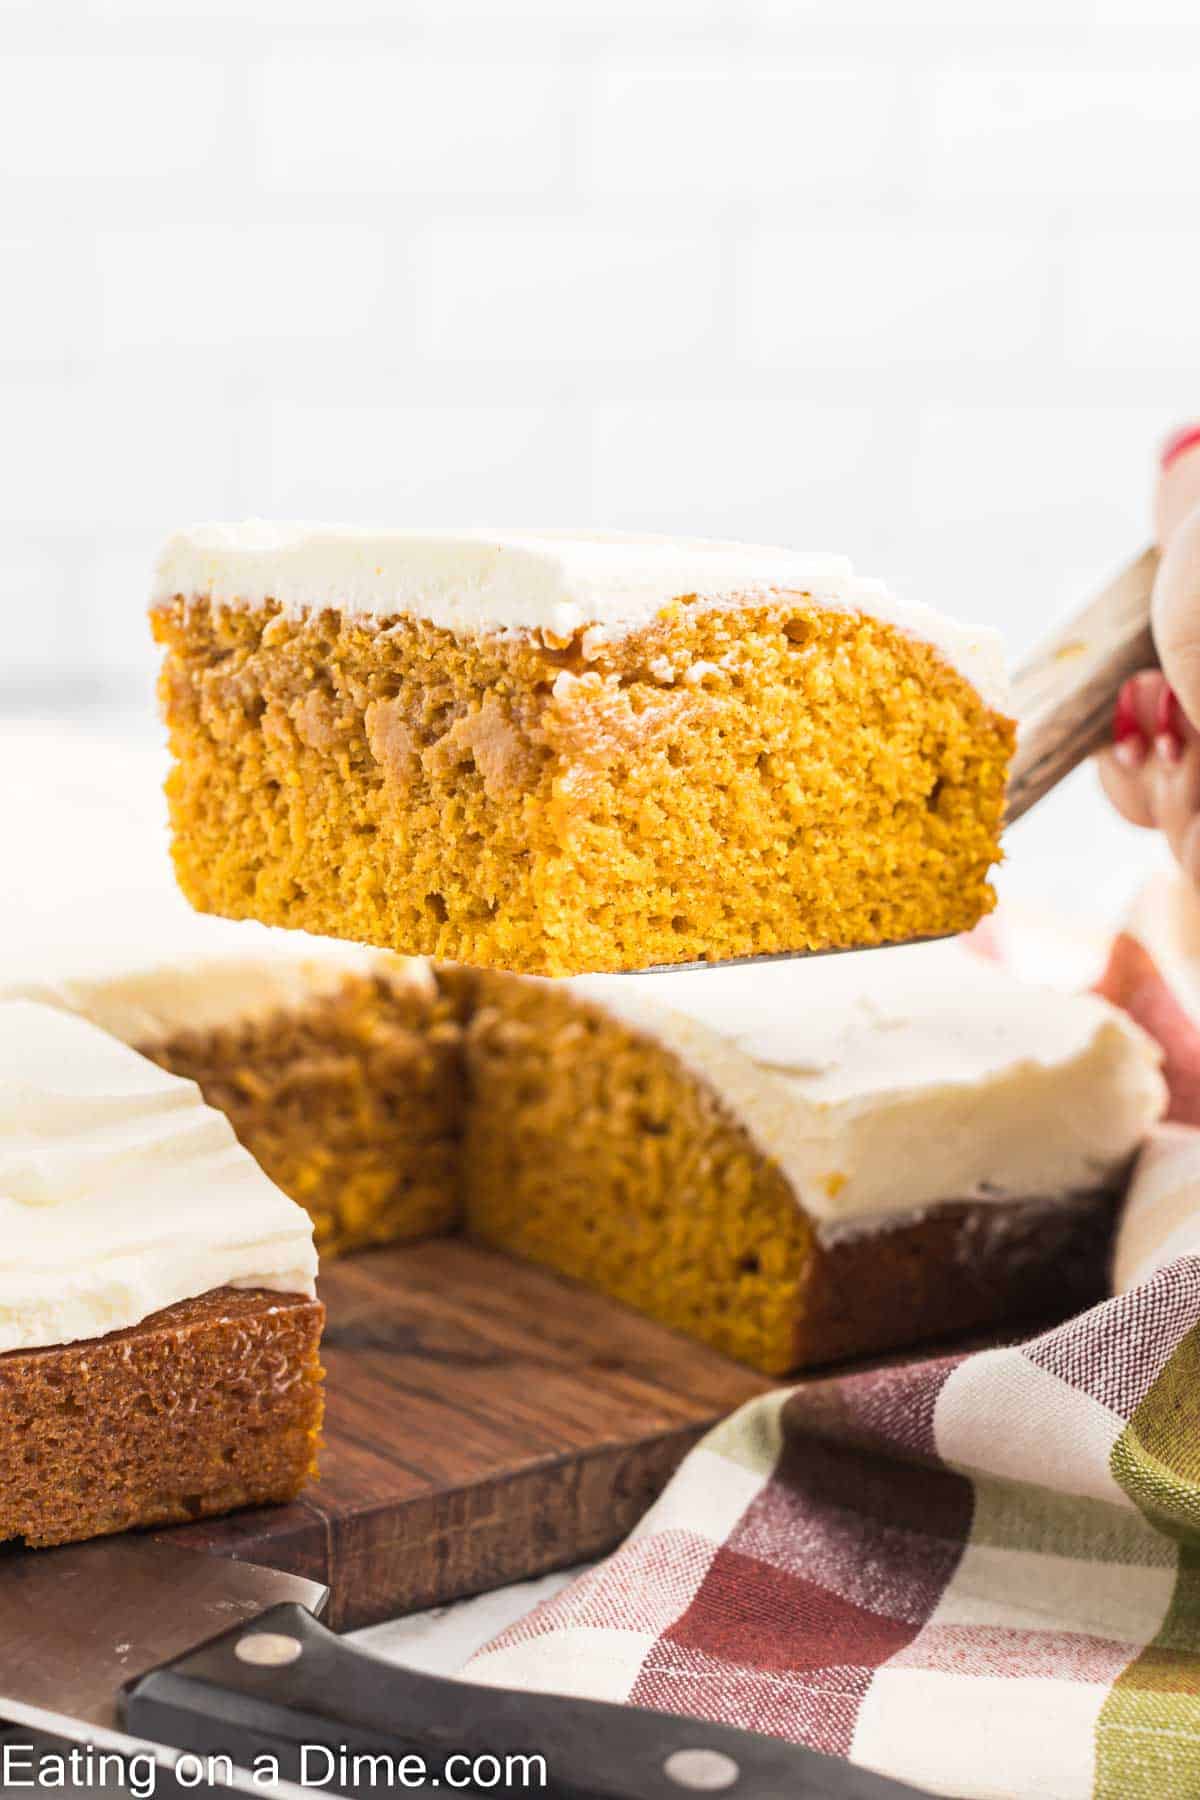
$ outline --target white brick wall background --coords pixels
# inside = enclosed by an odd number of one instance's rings
[[[0,701],[9,711],[142,703],[152,664],[140,612],[156,542],[175,522],[251,513],[404,522],[578,523],[750,537],[841,550],[938,606],[1001,624],[1015,652],[1143,539],[1152,450],[1165,428],[1200,407],[1197,383],[1200,12],[1191,0],[409,0],[0,0],[0,600],[4,614]]]

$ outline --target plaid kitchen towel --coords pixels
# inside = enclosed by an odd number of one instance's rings
[[[473,1681],[566,1692],[716,1720],[789,1738],[946,1795],[1013,1800],[1172,1800],[1200,1795],[1200,1130],[1200,1028],[1135,923],[1111,958],[1103,986],[1112,993],[1135,962],[1143,1022],[1166,1036],[1174,1119],[1138,1166],[1117,1249],[1118,1294],[1078,1318],[1018,1345],[832,1377],[755,1400],[705,1438],[622,1549],[484,1648],[465,1671]]]

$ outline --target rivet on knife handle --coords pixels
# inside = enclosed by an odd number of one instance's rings
[[[122,1708],[125,1730],[203,1756],[227,1755],[246,1768],[264,1753],[276,1757],[279,1778],[297,1783],[316,1773],[325,1792],[378,1800],[378,1769],[359,1759],[420,1757],[430,1789],[464,1793],[541,1795],[550,1800],[681,1800],[694,1793],[719,1793],[740,1800],[897,1800],[918,1791],[829,1757],[773,1739],[691,1719],[589,1701],[477,1686],[404,1670],[346,1645],[299,1606],[284,1605],[139,1679],[126,1691]],[[266,1652],[253,1648],[253,1639],[265,1633],[273,1642]],[[279,1652],[285,1639],[302,1646],[299,1654]],[[469,1785],[472,1764],[481,1772],[477,1790]]]

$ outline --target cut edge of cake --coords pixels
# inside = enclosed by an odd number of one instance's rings
[[[132,1325],[97,1337],[0,1353],[0,1542],[19,1539],[30,1547],[43,1547],[132,1529],[187,1523],[244,1507],[283,1503],[295,1497],[316,1473],[323,1406],[320,1344],[325,1309],[317,1299],[276,1291],[220,1287],[163,1308]]]

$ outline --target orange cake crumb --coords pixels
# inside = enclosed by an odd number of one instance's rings
[[[163,1040],[138,1046],[164,1069],[197,1082],[206,1100],[227,1115],[238,1137],[276,1183],[311,1214],[317,1247],[326,1256],[359,1247],[435,1235],[457,1224],[457,1171],[461,1094],[458,1078],[459,1006],[445,985],[391,979],[383,969],[376,975],[348,974],[338,989],[315,994],[306,1006],[238,1019],[212,1029],[177,1029]]]
[[[175,762],[168,785],[177,879],[196,908],[483,966],[557,975],[783,952],[876,945],[967,930],[988,910],[1014,727],[931,645],[886,620],[785,593],[732,609],[681,603],[661,609],[649,626],[612,638],[577,629],[560,640],[547,631],[467,636],[404,614],[367,621],[329,608],[303,613],[178,596],[155,605],[154,630],[166,653],[160,688]]]

